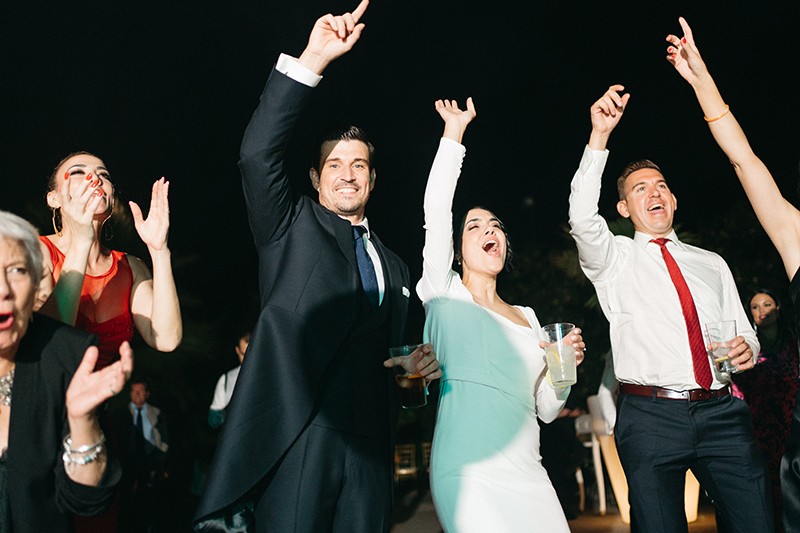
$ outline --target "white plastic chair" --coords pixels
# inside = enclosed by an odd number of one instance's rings
[[[600,515],[605,515],[606,511],[606,501],[605,486],[599,442],[593,430],[591,415],[586,414],[576,417],[575,422],[576,434],[586,448],[591,448],[597,488],[598,488],[599,510]],[[580,502],[579,507],[582,512],[585,508],[585,492],[583,480],[583,475],[579,467],[576,473],[580,490]]]

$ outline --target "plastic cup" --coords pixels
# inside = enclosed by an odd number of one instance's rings
[[[708,353],[719,373],[731,374],[738,371],[738,367],[732,364],[729,353],[731,348],[731,344],[733,340],[737,335],[736,320],[728,320],[705,324],[706,341],[710,347]]]
[[[564,342],[576,325],[569,323],[555,323],[542,326],[543,337],[546,343],[545,350],[545,358],[552,384],[558,388],[563,388],[577,383],[577,373],[575,352],[571,346],[567,346]]]

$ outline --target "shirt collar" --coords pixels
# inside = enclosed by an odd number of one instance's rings
[[[139,408],[132,402],[129,403],[131,409],[133,413],[136,413]],[[141,408],[143,416],[147,413],[147,408],[148,404],[146,402]]]
[[[359,223],[354,225],[365,227],[366,231],[365,235],[368,240],[369,240],[371,236],[368,220],[365,216]]]
[[[642,232],[636,231],[634,235],[634,241],[641,246],[644,247],[652,240],[656,237],[652,236]],[[665,237],[674,243],[679,244],[680,242],[674,229]]]

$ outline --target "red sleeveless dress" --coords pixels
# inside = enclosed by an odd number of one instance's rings
[[[106,273],[98,276],[85,275],[75,327],[95,334],[99,339],[99,356],[95,369],[98,370],[111,364],[119,359],[119,347],[125,341],[129,341],[133,338],[134,326],[130,305],[133,282],[133,274],[125,253],[111,250],[112,266]],[[53,266],[52,278],[54,285],[59,279],[65,256],[46,236],[39,239],[48,247]]]

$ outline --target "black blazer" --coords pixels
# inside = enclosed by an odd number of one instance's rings
[[[250,224],[258,254],[261,311],[228,411],[208,477],[208,483],[197,509],[197,520],[213,515],[240,499],[265,476],[313,418],[319,406],[321,385],[327,367],[350,337],[356,323],[363,297],[353,245],[351,224],[307,197],[293,193],[284,169],[284,158],[290,136],[313,89],[273,70],[243,138],[239,162]],[[371,238],[383,260],[386,297],[391,306],[389,343],[400,344],[404,335],[409,293],[409,277],[406,265],[380,242],[373,231]],[[360,401],[376,401],[366,397]]]
[[[112,497],[114,489],[120,478],[120,469],[117,461],[109,458],[106,474],[99,487],[88,487],[71,481],[64,470],[62,459],[62,439],[69,431],[66,419],[65,393],[87,347],[97,342],[94,336],[35,313],[34,318],[21,342],[17,353],[7,455],[8,487],[14,532],[72,531],[67,512],[79,514],[95,514],[101,511]]]

